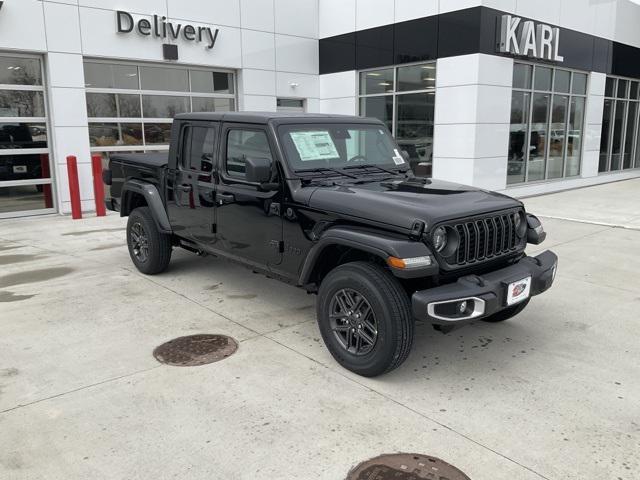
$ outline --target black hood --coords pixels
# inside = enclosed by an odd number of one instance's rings
[[[360,218],[377,223],[383,223],[409,230],[417,219],[426,222],[428,228],[439,222],[517,207],[523,205],[519,201],[504,195],[454,183],[436,180],[415,178],[406,180],[373,182],[317,187],[310,196],[308,203],[310,207],[347,216]]]

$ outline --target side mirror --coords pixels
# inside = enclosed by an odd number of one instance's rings
[[[405,150],[401,150],[401,156],[408,162],[410,160],[410,156],[409,152]]]
[[[247,157],[245,160],[245,177],[247,181],[260,184],[268,182],[271,178],[271,171],[272,161],[267,158],[255,158]]]

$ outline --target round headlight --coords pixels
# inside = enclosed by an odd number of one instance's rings
[[[433,245],[437,252],[441,252],[445,247],[447,243],[447,230],[443,227],[437,227],[433,233],[432,239]]]
[[[526,232],[526,225],[525,221],[521,212],[517,212],[513,214],[514,225],[516,233],[519,237],[523,237]]]

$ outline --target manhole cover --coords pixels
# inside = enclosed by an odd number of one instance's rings
[[[176,338],[157,347],[153,353],[154,357],[161,363],[177,366],[197,366],[215,362],[230,356],[236,351],[238,346],[236,341],[232,338],[224,335],[200,334]]]
[[[455,467],[437,458],[424,455],[399,453],[378,456],[362,463],[350,472],[346,480],[471,480],[468,476]]]

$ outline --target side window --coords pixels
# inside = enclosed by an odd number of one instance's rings
[[[201,126],[188,126],[183,137],[184,141],[182,163],[184,169],[203,172],[209,172],[213,171],[215,142],[215,129],[211,127]]]
[[[272,160],[271,150],[270,149],[267,136],[265,131],[232,129],[228,131],[226,161],[226,171],[229,175],[240,178],[245,178],[245,168],[246,158],[266,158]]]

